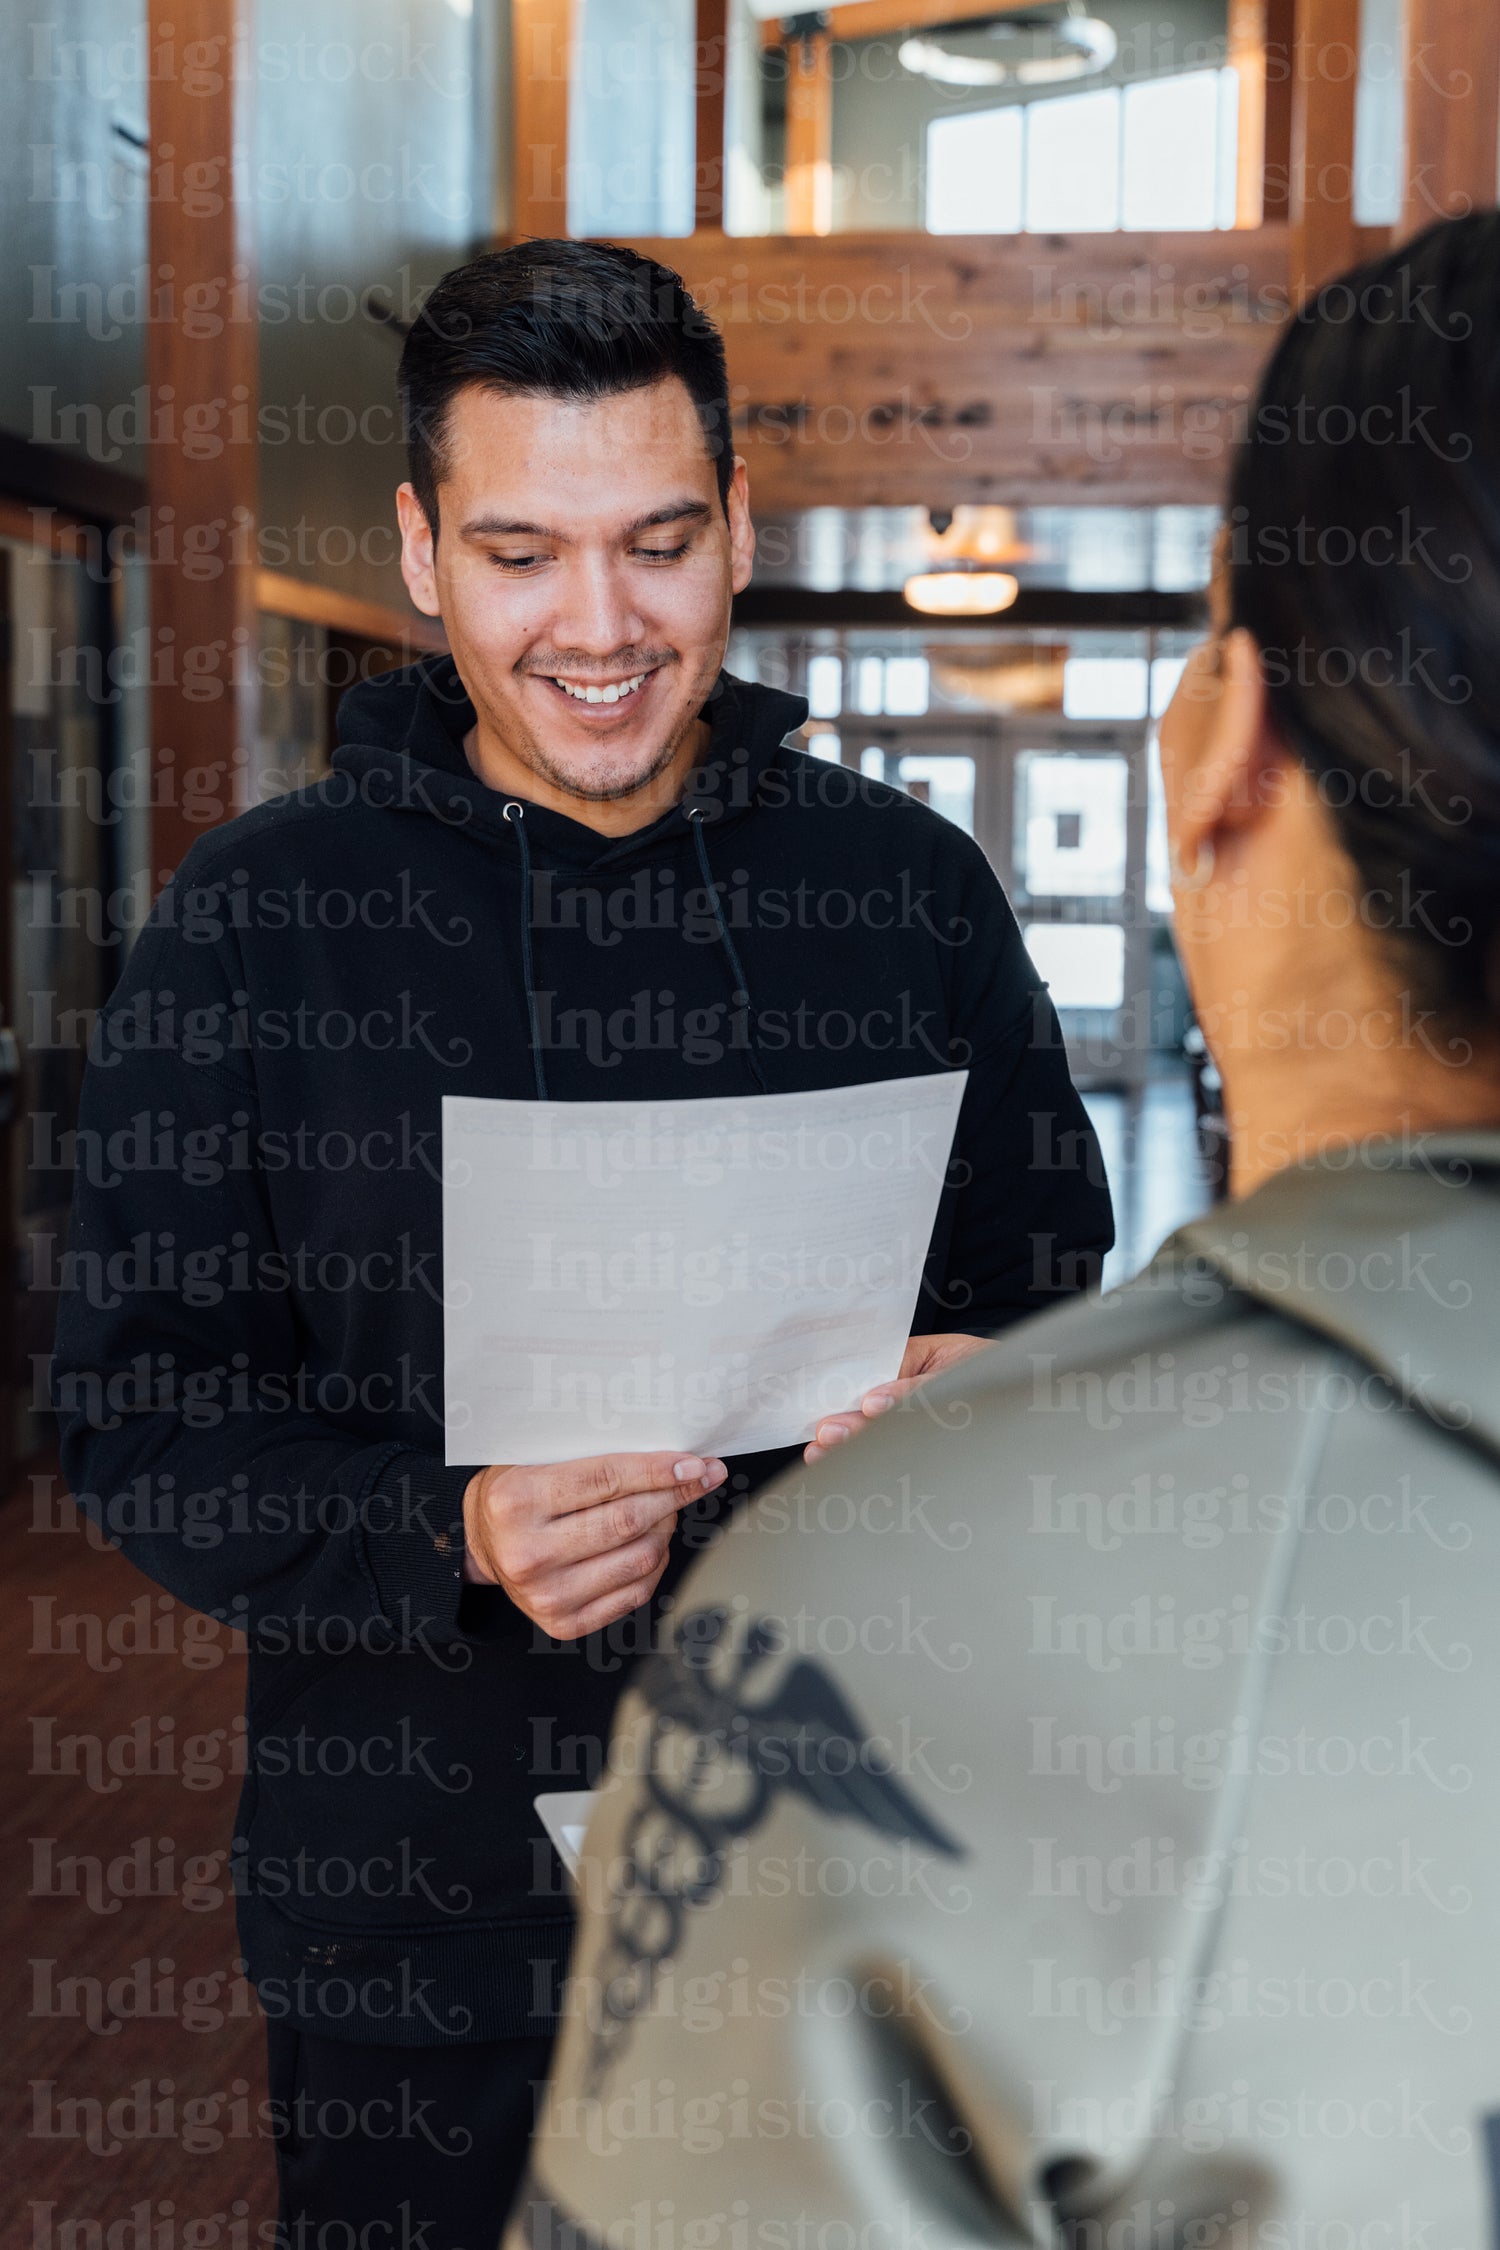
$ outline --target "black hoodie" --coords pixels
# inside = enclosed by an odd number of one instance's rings
[[[54,1370],[69,1486],[148,1577],[249,1635],[248,1765],[233,1850],[242,1940],[267,2013],[324,2035],[419,2045],[500,2037],[550,2027],[572,1925],[560,1870],[532,1810],[535,1794],[592,1783],[625,1674],[653,1623],[647,1611],[577,1645],[551,1642],[498,1592],[461,1586],[462,1495],[472,1469],[443,1461],[440,1109],[442,1095],[596,1100],[783,1092],[966,1067],[971,1073],[915,1327],[989,1333],[1095,1277],[1112,1225],[1097,1148],[1067,1071],[1055,1019],[993,873],[968,837],[904,794],[783,746],[806,712],[799,699],[721,677],[708,709],[713,738],[680,806],[619,840],[484,787],[461,750],[473,713],[449,659],[433,659],[350,692],[330,776],[205,835],[159,900],[95,1032],[77,1139],[76,1204]],[[730,1484],[682,1517],[658,1612],[681,1566],[784,1454],[732,1462]]]

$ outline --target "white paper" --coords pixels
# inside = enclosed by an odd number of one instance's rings
[[[533,1798],[534,1807],[570,1879],[575,1880],[588,1824],[600,1791],[546,1793]]]
[[[822,1415],[854,1406],[868,1388],[899,1373],[968,1074],[945,1073],[807,1093],[646,1103],[559,1103],[443,1098],[446,1457],[449,1464],[536,1463],[667,1448],[721,1456],[806,1441]]]

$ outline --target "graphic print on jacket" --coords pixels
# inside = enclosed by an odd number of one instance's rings
[[[784,1646],[785,1634],[775,1620],[754,1617],[736,1639],[728,1610],[718,1605],[690,1612],[680,1621],[668,1647],[644,1659],[631,1683],[652,1711],[642,1782],[624,1833],[619,1866],[612,1880],[608,1939],[596,1973],[599,1987],[587,2092],[596,2095],[635,2018],[651,2005],[659,1970],[677,1951],[687,1913],[712,1901],[723,1881],[725,1854],[760,1826],[783,1791],[793,1791],[830,1817],[861,1821],[880,1833],[956,1858],[963,1852],[924,1812],[893,1772],[889,1754],[868,1738],[826,1666],[801,1657],[768,1686],[762,1676]]]

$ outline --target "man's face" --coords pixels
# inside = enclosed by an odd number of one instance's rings
[[[440,534],[435,543],[410,485],[399,492],[405,581],[419,610],[443,619],[452,652],[481,722],[514,757],[566,794],[595,803],[630,796],[668,766],[690,731],[723,661],[733,594],[748,584],[754,548],[742,463],[736,462],[726,518],[697,410],[676,377],[591,403],[463,389],[451,403],[440,492]]]

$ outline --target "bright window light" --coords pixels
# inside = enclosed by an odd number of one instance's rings
[[[1106,88],[1028,104],[1025,159],[1025,231],[1051,233],[1111,231],[1120,227],[1120,93],[1118,88]]]
[[[889,658],[885,667],[884,708],[888,715],[917,716],[925,714],[929,708],[930,690],[929,662],[924,656]]]
[[[808,750],[811,755],[827,762],[841,763],[841,743],[838,733],[820,731],[810,735],[808,742]]]
[[[1123,90],[1121,227],[1135,231],[1210,229],[1215,224],[1216,206],[1219,72],[1197,71],[1127,85]]]
[[[1172,912],[1174,903],[1170,883],[1169,845],[1164,790],[1160,766],[1159,747],[1153,739],[1150,751],[1148,770],[1147,864],[1146,897],[1148,911],[1166,916]]]
[[[860,771],[863,777],[883,781],[885,777],[885,751],[878,747],[867,747],[861,751],[859,761]]]
[[[1033,923],[1023,932],[1028,952],[1039,975],[1049,985],[1053,1004],[1059,1008],[1118,1009],[1124,997],[1124,929],[1116,924]]]
[[[1022,176],[1023,106],[1012,106],[934,119],[928,127],[926,225],[934,233],[1018,233],[1022,224]]]
[[[1022,752],[1019,764],[1025,887],[1031,896],[1113,897],[1123,894],[1126,885],[1128,768],[1124,757]]]
[[[1170,703],[1187,660],[1185,655],[1154,658],[1150,668],[1150,716],[1158,719]]]
[[[842,660],[836,653],[816,653],[809,657],[807,667],[807,692],[811,717],[816,718],[833,718],[838,716],[842,708]]]
[[[1235,223],[1238,104],[1238,74],[1228,67],[1180,73],[932,120],[927,135],[926,225],[934,233],[1072,232],[1231,228]]]
[[[930,756],[906,755],[900,758],[897,773],[898,786],[918,794],[936,811],[969,834],[973,835],[976,768],[973,758],[955,754]]]
[[[1064,665],[1063,716],[1076,720],[1141,719],[1147,716],[1148,682],[1146,660],[1142,657],[1071,657]]]
[[[884,708],[884,660],[878,656],[865,656],[858,660],[856,671],[856,709],[863,715],[880,715]]]
[[[1217,119],[1214,204],[1215,208],[1213,224],[1220,229],[1232,229],[1237,225],[1238,205],[1238,140],[1240,87],[1238,71],[1226,65],[1217,72]]]

